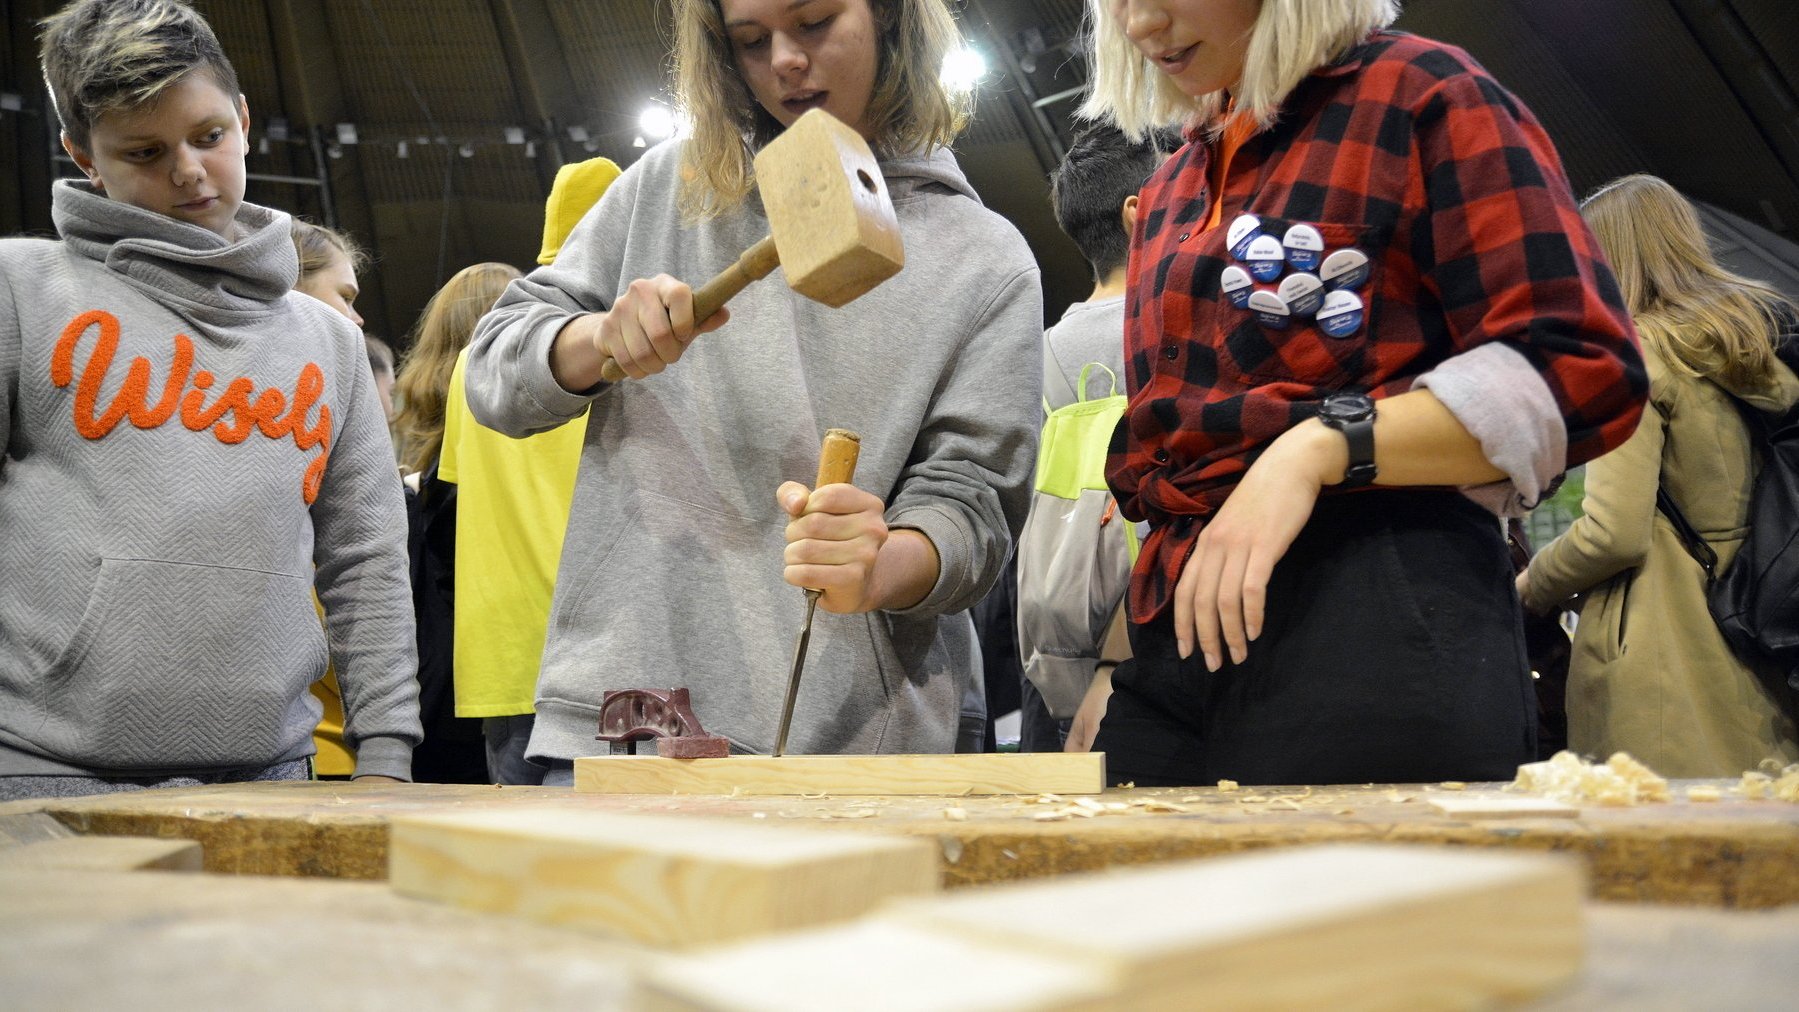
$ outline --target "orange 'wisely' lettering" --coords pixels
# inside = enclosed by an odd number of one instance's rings
[[[175,334],[173,359],[159,399],[150,403],[151,363],[143,357],[132,358],[125,381],[104,411],[97,412],[102,386],[116,354],[120,335],[119,319],[104,310],[91,310],[76,317],[63,329],[51,361],[51,380],[60,388],[75,380],[74,357],[77,344],[90,329],[97,327],[100,334],[91,355],[82,366],[73,407],[74,427],[86,439],[97,440],[109,435],[122,419],[143,430],[158,428],[178,413],[182,426],[196,433],[210,428],[217,439],[230,446],[242,443],[255,429],[272,440],[290,437],[301,452],[320,447],[319,456],[309,464],[302,478],[302,497],[309,506],[317,497],[330,451],[332,416],[329,405],[318,405],[318,424],[309,426],[306,418],[324,390],[323,371],[311,361],[302,367],[290,396],[272,386],[257,393],[253,380],[241,377],[231,380],[209,405],[206,399],[217,378],[205,369],[193,374],[194,346],[188,335]]]

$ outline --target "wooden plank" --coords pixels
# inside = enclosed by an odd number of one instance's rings
[[[135,837],[71,837],[64,839],[51,839],[0,849],[0,870],[11,871],[53,870],[104,871],[165,870],[199,872],[202,867],[202,847],[198,843],[183,839],[162,839]]]
[[[575,759],[575,788],[578,792],[612,794],[838,795],[894,795],[1099,794],[1105,787],[1104,753],[1019,753],[1015,754],[734,756],[720,759],[677,760],[643,756],[601,756]]]
[[[1446,816],[1464,819],[1528,818],[1533,817],[1556,818],[1577,818],[1581,814],[1578,807],[1538,797],[1431,797],[1428,801],[1430,808]]]
[[[203,1009],[526,1009],[535,1012],[636,1012],[642,1002],[631,992],[631,977],[661,952],[576,932],[397,896],[385,884],[235,875],[183,876],[177,889],[163,876],[134,873],[0,873],[0,1005],[10,1009],[129,1009],[133,1012],[192,1012]],[[1799,936],[1799,905],[1762,913],[1644,905],[1591,903],[1586,906],[1590,947],[1584,968],[1571,986],[1525,1006],[1533,1012],[1586,1012],[1593,1009],[1780,1009],[1791,1007],[1796,985],[1792,940]],[[1027,975],[983,975],[985,962],[969,974],[975,995],[1017,991],[1026,998],[1042,994]],[[871,980],[892,978],[876,949],[852,953]],[[860,1009],[879,997],[872,989],[845,1008]],[[1045,974],[1042,956],[1017,964]],[[941,994],[961,985],[954,978],[934,988]],[[1078,973],[1051,978],[1071,987]],[[987,1007],[1008,1008],[1003,993]]]
[[[1072,973],[1078,1000],[1115,1008],[1474,1008],[1536,996],[1574,976],[1583,954],[1582,879],[1576,863],[1554,855],[1512,855],[1418,848],[1345,846],[1288,850],[967,892],[897,905],[880,918],[904,931],[895,937],[929,939],[951,952],[967,945],[1048,961]],[[647,977],[645,1003],[671,996],[664,1006],[756,1010],[866,1007],[864,983],[888,961],[885,948],[867,947],[859,957],[843,932],[770,940],[670,962]],[[978,984],[980,975],[918,943],[907,942],[909,973],[931,986],[907,992],[892,1008],[935,1010],[976,1008],[959,997]],[[1038,997],[1004,1008],[1062,1009],[1055,996]]]
[[[1432,786],[1254,787],[1226,793],[1210,787],[1114,789],[1089,800],[1104,806],[1102,815],[1040,819],[1073,805],[1010,795],[960,798],[929,796],[859,797],[591,795],[550,787],[372,783],[361,781],[238,784],[4,803],[0,813],[47,815],[81,834],[187,837],[203,843],[208,872],[385,879],[389,819],[400,815],[552,805],[573,809],[732,819],[747,825],[804,825],[838,832],[921,836],[942,848],[945,889],[1261,849],[1330,843],[1399,843],[1570,854],[1586,863],[1593,898],[1611,902],[1656,903],[1759,909],[1799,903],[1799,804],[1727,796],[1718,803],[1583,808],[1579,817],[1504,820],[1447,818],[1428,807],[1428,799],[1449,794]],[[1730,788],[1736,780],[1674,782],[1676,795],[1695,783]],[[1470,791],[1497,793],[1498,784],[1469,784]]]
[[[74,837],[75,833],[52,816],[39,812],[25,812],[18,814],[0,815],[0,847],[4,847],[41,841]]]
[[[547,809],[395,818],[390,843],[390,883],[402,894],[660,945],[682,946],[813,926],[857,916],[889,897],[934,892],[940,883],[935,846],[923,840],[817,832],[710,820]]]
[[[926,1012],[1014,1010],[1018,1012],[1073,1012],[1117,1008],[1107,997],[1112,985],[1091,968],[1006,946],[935,934],[917,925],[874,919],[843,926],[792,934],[677,959],[649,969],[629,1007],[647,1012]]]

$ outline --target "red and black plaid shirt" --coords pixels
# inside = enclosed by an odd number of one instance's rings
[[[1107,476],[1126,516],[1153,524],[1131,584],[1132,618],[1146,622],[1163,612],[1205,517],[1218,508],[1262,449],[1288,428],[1313,415],[1326,393],[1352,389],[1379,397],[1403,392],[1432,367],[1490,341],[1504,341],[1538,369],[1565,417],[1570,467],[1616,447],[1633,431],[1648,387],[1640,353],[1614,277],[1577,210],[1557,154],[1532,114],[1461,50],[1409,35],[1382,31],[1337,63],[1313,73],[1293,91],[1274,129],[1249,137],[1228,163],[1218,227],[1209,229],[1211,144],[1193,138],[1145,183],[1129,264],[1125,346],[1131,403],[1112,443]],[[1267,329],[1220,294],[1221,271],[1235,261],[1225,244],[1230,223],[1249,212],[1278,240],[1292,223],[1311,223],[1322,235],[1326,252],[1352,246],[1370,257],[1372,276],[1356,290],[1366,306],[1366,322],[1349,338],[1330,338],[1308,319],[1295,318],[1285,330]]]

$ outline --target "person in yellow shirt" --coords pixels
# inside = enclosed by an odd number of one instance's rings
[[[456,715],[483,718],[489,775],[499,784],[540,784],[546,770],[524,758],[533,723],[536,684],[554,586],[586,428],[586,418],[520,440],[480,426],[470,414],[464,392],[465,350],[455,364],[449,384],[438,479],[458,485],[453,635],[453,675]],[[541,265],[553,262],[565,238],[621,172],[610,159],[596,158],[560,168],[547,203]]]

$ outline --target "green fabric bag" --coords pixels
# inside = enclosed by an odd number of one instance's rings
[[[1017,556],[1019,651],[1026,675],[1037,688],[1054,718],[1065,719],[1073,716],[1094,675],[1109,626],[1122,603],[1139,546],[1137,527],[1120,515],[1104,476],[1111,439],[1128,402],[1117,390],[1117,375],[1101,363],[1088,363],[1081,371],[1078,387],[1082,399],[1048,413],[1041,434],[1032,505],[1019,540]],[[1096,367],[1111,377],[1110,395],[1087,398],[1087,380]]]

